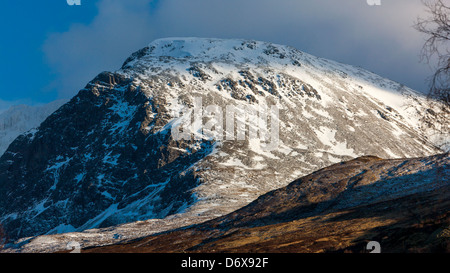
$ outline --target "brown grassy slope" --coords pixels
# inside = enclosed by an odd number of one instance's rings
[[[368,241],[379,241],[383,252],[450,252],[450,202],[449,155],[445,154],[426,158],[387,160],[371,157],[365,157],[330,166],[295,181],[286,187],[265,194],[247,206],[228,215],[189,228],[172,231],[121,244],[81,250],[85,252],[210,252],[294,252],[298,253],[313,252],[364,252]]]

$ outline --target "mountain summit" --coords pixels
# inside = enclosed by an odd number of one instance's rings
[[[117,72],[102,72],[74,97],[45,120],[35,131],[20,135],[0,158],[0,219],[10,239],[39,235],[99,228],[140,220],[176,215],[184,219],[209,219],[226,214],[248,204],[262,194],[286,185],[292,180],[332,164],[364,155],[373,155],[385,158],[418,157],[439,153],[440,138],[431,135],[442,123],[438,121],[444,115],[434,103],[432,107],[423,96],[404,86],[359,68],[312,56],[291,47],[256,41],[189,38],[158,39],[146,47],[132,54]],[[229,122],[227,109],[250,106],[275,109],[277,115],[262,111],[256,116],[257,124],[266,124],[255,135],[262,138],[251,138],[252,122],[237,112]],[[276,141],[275,149],[264,149],[264,135],[273,135]],[[222,124],[223,134],[209,134],[213,124],[217,130]],[[183,132],[183,138],[174,137],[174,128]],[[193,125],[180,128],[180,124]]]

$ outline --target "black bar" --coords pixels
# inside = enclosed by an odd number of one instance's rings
[[[393,268],[399,268],[403,272],[425,266],[429,272],[430,266],[446,268],[450,255],[446,254],[311,254],[250,254],[246,253],[238,254],[230,254],[226,253],[214,254],[201,253],[189,254],[82,254],[0,254],[0,263],[5,269],[9,265],[14,266],[32,264],[34,269],[55,269],[59,271],[74,270],[82,272],[96,270],[100,272],[107,272],[112,269],[120,272],[122,267],[128,272],[155,272],[294,272],[335,272],[339,270],[367,272],[368,271],[381,273],[395,271]],[[210,265],[214,261],[213,266]]]

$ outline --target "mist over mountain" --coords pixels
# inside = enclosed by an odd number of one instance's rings
[[[23,105],[19,105],[13,106],[0,114],[0,155],[2,155],[12,141],[19,135],[39,126],[45,119],[62,105],[68,101],[64,100],[57,100],[44,105],[35,106]]]

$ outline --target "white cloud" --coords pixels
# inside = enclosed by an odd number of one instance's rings
[[[98,14],[89,25],[74,24],[67,32],[50,34],[43,48],[49,63],[59,77],[53,84],[59,91],[61,97],[72,96],[99,72],[106,70],[115,71],[131,53],[145,46],[155,38],[189,36],[223,38],[248,38],[290,45],[312,54],[364,67],[375,72],[414,87],[423,86],[423,80],[429,72],[426,65],[418,64],[418,55],[423,42],[422,37],[412,28],[413,20],[424,11],[420,0],[412,0],[382,1],[382,6],[369,6],[365,0],[342,0],[338,1],[320,0],[188,0],[165,0],[159,1],[156,9],[151,12],[149,3],[153,0],[101,0],[98,6]]]
[[[146,45],[152,37],[153,29],[150,22],[149,6],[150,0],[102,0],[98,5],[98,14],[89,25],[73,24],[68,31],[61,33],[54,33],[49,36],[43,47],[44,52],[48,62],[58,77],[56,81],[51,86],[58,89],[60,97],[66,98],[73,95],[89,81],[99,73],[106,70],[117,70],[130,54]]]

